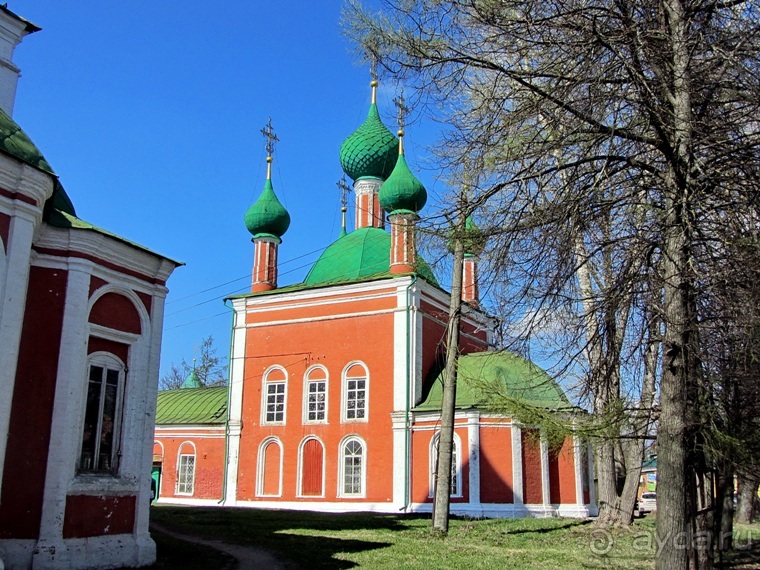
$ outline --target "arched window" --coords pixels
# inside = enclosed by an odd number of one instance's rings
[[[461,440],[455,432],[453,435],[450,496],[455,497],[462,497],[461,453]],[[429,496],[433,497],[435,492],[437,475],[438,452],[440,437],[440,431],[434,435],[431,441],[429,462],[430,468],[430,475]]]
[[[366,422],[368,417],[369,374],[366,367],[361,363],[352,363],[344,369],[343,378],[342,419],[349,422],[360,421]]]
[[[184,442],[180,447],[178,453],[177,476],[176,495],[193,495],[194,491],[194,483],[196,452],[195,445],[191,442]]]
[[[117,461],[119,456],[120,434],[125,375],[125,367],[122,361],[109,353],[97,352],[90,355],[88,361],[88,380],[79,465],[79,472],[116,473],[118,469]]]
[[[262,496],[279,497],[282,493],[282,460],[283,456],[281,443],[278,438],[271,437],[262,441],[259,447],[256,492],[257,496]]]
[[[263,387],[262,394],[263,398],[262,413],[262,424],[285,424],[286,418],[287,373],[283,367],[275,366],[267,370],[263,377]]]
[[[304,386],[304,398],[303,423],[325,423],[327,420],[327,394],[328,376],[327,371],[324,367],[316,366],[308,370],[305,375]]]
[[[319,497],[323,496],[324,450],[322,443],[316,437],[309,437],[302,442],[299,457],[299,479],[300,483],[299,496],[308,496]]]
[[[339,482],[338,497],[364,497],[366,493],[365,485],[366,483],[366,449],[364,441],[357,436],[349,436],[342,441],[340,445],[339,455],[340,459],[339,472]]]

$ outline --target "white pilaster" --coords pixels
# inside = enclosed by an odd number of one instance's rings
[[[158,287],[152,296],[149,332],[143,329],[143,336],[147,342],[148,354],[145,410],[140,415],[144,422],[142,442],[141,475],[141,484],[137,499],[136,512],[136,525],[135,530],[136,536],[137,558],[139,565],[152,564],[156,558],[156,546],[149,532],[149,520],[151,475],[153,459],[153,447],[157,401],[156,396],[159,382],[161,349],[164,319],[165,300],[168,290],[164,287]]]
[[[480,492],[480,464],[479,460],[480,456],[479,452],[480,448],[479,437],[480,433],[480,416],[478,411],[467,413],[468,445],[469,483],[469,503],[472,505],[480,505],[481,501]]]
[[[408,495],[410,482],[411,458],[410,442],[408,436],[411,421],[407,412],[399,411],[391,414],[392,423],[393,451],[393,469],[392,482],[393,490],[392,503],[396,512],[404,510],[410,498]]]
[[[84,392],[82,388],[86,380],[86,357],[88,337],[88,298],[92,262],[75,259],[69,264],[55,392],[50,441],[43,500],[40,534],[34,556],[34,568],[48,568],[68,559],[67,548],[63,540],[63,527],[68,486],[74,476],[76,468],[78,446],[81,439],[80,428]]]
[[[30,266],[31,248],[36,222],[35,216],[17,210],[11,221],[8,243],[6,245],[6,260],[5,283],[3,289],[3,296],[0,300],[0,371],[0,392],[3,396],[0,400],[0,488],[2,483],[9,424],[19,350],[19,346],[25,310]]]
[[[246,338],[245,315],[245,299],[233,300],[234,316],[234,324],[232,334],[232,351],[230,365],[227,441],[226,489],[224,501],[227,506],[236,505],[237,495],[237,485],[240,443],[242,427],[242,407],[245,364]]]
[[[583,463],[582,444],[580,440],[577,436],[573,436],[573,451],[574,465],[575,483],[576,503],[580,508],[584,507],[583,492],[583,470],[587,468]]]
[[[596,481],[595,468],[593,456],[593,450],[590,443],[585,443],[586,448],[587,464],[589,483],[589,512],[590,516],[597,516],[598,512],[596,488]]]
[[[543,504],[546,506],[551,504],[550,470],[549,463],[549,455],[548,444],[545,438],[541,435],[540,444],[541,467],[542,483],[542,494]]]
[[[522,444],[521,429],[513,422],[511,426],[512,459],[513,491],[513,500],[516,516],[521,516],[516,513],[524,511],[523,482],[523,476],[522,459],[523,455]]]

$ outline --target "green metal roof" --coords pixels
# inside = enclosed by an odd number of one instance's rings
[[[366,120],[357,130],[344,140],[340,148],[340,162],[345,173],[354,180],[365,177],[372,177],[384,180],[391,174],[398,158],[398,140],[381,121],[377,105],[372,103]]]
[[[26,134],[13,120],[13,119],[0,108],[0,151],[10,155],[34,167],[54,175],[53,169],[36,146]]]
[[[52,225],[67,227],[58,214],[62,212],[71,216],[76,216],[76,212],[71,201],[50,165],[28,136],[9,115],[0,108],[0,151],[53,176],[55,180],[53,193],[44,206],[44,220]]]
[[[572,407],[559,385],[547,373],[531,362],[515,354],[505,351],[483,352],[467,354],[459,357],[458,362],[456,406],[459,409],[484,407],[485,398],[481,386],[487,386],[489,382],[498,382],[512,398],[518,399],[531,406],[553,409],[567,409]],[[426,399],[415,408],[420,411],[441,410],[444,371],[437,375]]]
[[[379,192],[379,199],[381,207],[387,212],[402,211],[419,212],[424,206],[427,200],[427,195],[425,187],[413,174],[409,168],[403,154],[400,154],[392,173],[382,185]]]
[[[156,425],[197,424],[223,424],[227,421],[228,408],[228,389],[225,385],[220,387],[210,387],[166,390],[158,393],[156,418]]]
[[[272,237],[281,238],[290,226],[290,216],[286,209],[280,202],[274,192],[271,179],[267,178],[264,189],[259,197],[256,201],[248,210],[245,215],[245,224],[249,232],[255,237]]]
[[[304,282],[305,286],[343,282],[355,282],[390,273],[390,257],[391,235],[381,228],[367,227],[355,231],[341,237],[326,248],[320,257],[311,269]],[[418,274],[433,284],[439,285],[428,264],[418,256]]]

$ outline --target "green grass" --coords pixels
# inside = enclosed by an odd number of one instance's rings
[[[431,536],[429,516],[367,514],[336,514],[252,509],[171,507],[159,506],[151,509],[151,518],[167,527],[183,533],[263,548],[303,568],[331,568],[339,569],[361,567],[374,569],[433,570],[440,568],[473,570],[549,568],[555,570],[594,569],[650,569],[654,567],[654,518],[650,516],[638,521],[628,530],[601,531],[590,522],[570,519],[496,519],[486,520],[452,519],[448,536]],[[757,568],[760,561],[760,523],[748,527],[739,527],[739,540],[752,534],[757,542],[754,549],[740,550],[727,568]],[[162,556],[162,543],[157,540],[160,560]],[[205,566],[217,568],[222,566],[218,563]],[[178,563],[176,567],[191,568]]]

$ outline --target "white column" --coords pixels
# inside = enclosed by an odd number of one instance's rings
[[[246,345],[245,304],[245,298],[233,302],[235,313],[235,319],[232,335],[232,351],[230,365],[227,441],[226,490],[224,502],[227,506],[236,505],[237,493],[237,484],[239,461],[239,454],[242,424],[242,408]]]
[[[83,386],[87,377],[86,368],[88,302],[90,278],[92,262],[75,259],[69,265],[61,336],[60,353],[58,362],[51,431],[41,518],[40,534],[34,556],[34,568],[46,568],[67,559],[67,550],[62,536],[68,486],[76,471],[77,453],[81,437],[79,431],[82,414]]]
[[[18,210],[11,222],[8,242],[6,246],[6,260],[5,285],[3,289],[3,296],[0,300],[0,370],[0,437],[0,488],[2,483],[11,409],[19,350],[19,346],[25,311],[30,266],[31,248],[35,225],[35,216]]]
[[[469,502],[471,506],[481,507],[480,486],[479,439],[480,421],[480,417],[478,411],[468,414],[467,430],[468,428],[468,452],[469,474]]]
[[[511,426],[512,460],[513,498],[514,510],[516,516],[521,516],[524,510],[523,484],[522,453],[522,444],[521,429],[513,422]]]

